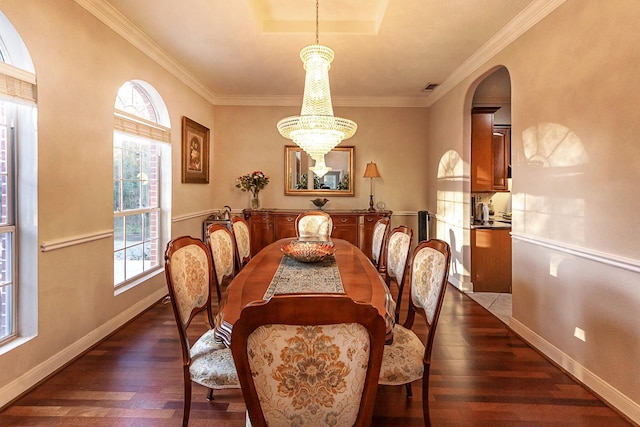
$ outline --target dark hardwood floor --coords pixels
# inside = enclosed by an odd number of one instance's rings
[[[511,332],[505,325],[470,298],[449,286],[442,311],[434,349],[430,386],[431,423],[436,426],[626,426],[631,425],[587,390],[555,367]],[[181,424],[183,387],[177,330],[170,305],[159,303],[122,329],[0,412],[0,426],[177,426]],[[245,408],[240,389],[216,391],[214,401],[206,402],[206,389],[194,384],[190,426],[245,426]],[[423,426],[420,383],[413,385],[414,398],[407,399],[404,387],[379,386],[373,425],[378,426]]]

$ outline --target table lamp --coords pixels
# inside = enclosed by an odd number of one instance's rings
[[[369,211],[375,211],[373,199],[373,178],[379,178],[381,177],[378,170],[376,163],[372,162],[368,162],[363,177],[370,178],[370,184],[371,182],[370,190]]]

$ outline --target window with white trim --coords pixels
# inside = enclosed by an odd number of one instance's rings
[[[16,229],[15,218],[14,178],[13,173],[15,138],[14,128],[11,124],[13,119],[9,118],[15,107],[10,103],[0,100],[0,198],[1,202],[0,221],[0,341],[10,338],[16,334],[15,310],[17,300],[15,291],[17,287],[14,281]]]
[[[37,212],[37,135],[36,80],[33,63],[24,42],[4,14],[0,13],[0,344],[8,343],[18,336],[33,336],[37,329],[37,224],[34,218],[20,212]]]
[[[115,105],[113,153],[114,175],[113,187],[114,203],[114,284],[116,288],[130,284],[152,272],[161,269],[162,249],[167,234],[162,231],[169,228],[162,207],[163,192],[162,180],[171,173],[163,173],[163,152],[168,152],[168,143],[170,139],[170,129],[163,124],[162,115],[166,116],[166,109],[159,96],[148,84],[140,81],[128,81],[119,88]]]

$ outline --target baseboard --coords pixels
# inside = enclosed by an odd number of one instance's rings
[[[571,358],[556,347],[515,319],[511,316],[509,325],[512,330],[553,362],[591,390],[611,406],[635,423],[640,425],[640,405],[632,400],[576,361]]]
[[[0,389],[0,411],[5,406],[29,390],[40,382],[48,377],[121,327],[158,301],[167,293],[166,289],[162,288],[155,292],[104,324],[99,327],[39,365],[33,368],[20,377]]]

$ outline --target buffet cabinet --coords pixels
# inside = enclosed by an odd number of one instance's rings
[[[247,209],[243,211],[245,219],[249,222],[251,244],[251,252],[252,256],[256,254],[263,248],[273,242],[283,238],[296,237],[295,222],[298,215],[308,210],[260,209],[256,210]],[[331,237],[345,240],[359,247],[368,257],[371,253],[371,242],[375,224],[380,218],[392,216],[390,211],[346,210],[325,210],[332,217],[333,227]]]

